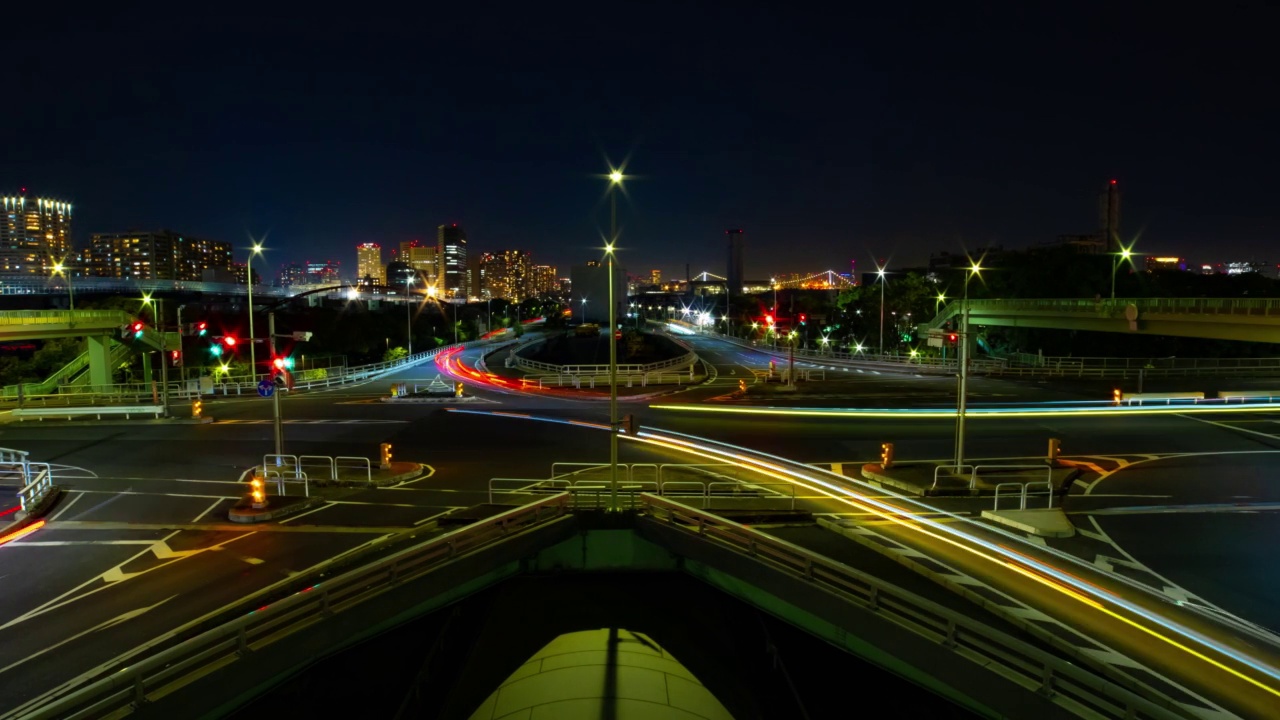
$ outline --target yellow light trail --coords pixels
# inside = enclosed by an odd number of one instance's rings
[[[1280,412],[1280,402],[1263,405],[1210,406],[1202,405],[1153,407],[1135,406],[1120,406],[1105,408],[1023,408],[1015,409],[993,408],[967,408],[966,417],[996,418],[1007,417],[1093,417],[1127,415],[1201,414],[1256,412]],[[649,405],[650,409],[660,410],[730,414],[841,418],[873,418],[930,419],[955,418],[956,410],[930,410],[910,409],[888,410],[854,409],[794,409],[763,407],[728,407],[697,405]]]
[[[877,507],[880,503],[854,493],[852,497],[836,495],[826,488],[813,486],[799,481],[792,473],[764,461],[671,438],[661,438],[661,443],[655,438],[639,437],[632,439],[674,449],[680,449],[702,457],[731,463],[747,469],[753,469],[767,476],[804,487],[832,499],[864,510],[903,527],[939,541],[999,566],[1009,568],[1034,579],[1038,582],[1187,653],[1194,657],[1280,698],[1280,691],[1151,628],[1145,626],[1107,608],[1097,601],[1008,560],[985,553],[979,548],[968,545],[925,528],[918,517],[890,503],[883,503],[893,510],[888,512]],[[1114,598],[1113,594],[1079,579],[1095,592]],[[1054,566],[1054,571],[1063,572]]]

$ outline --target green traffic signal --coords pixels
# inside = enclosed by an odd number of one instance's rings
[[[223,351],[221,345],[216,344],[211,346],[209,350],[211,354],[215,357],[221,356]]]

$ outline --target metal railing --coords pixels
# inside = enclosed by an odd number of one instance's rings
[[[976,476],[973,475],[974,470],[974,466],[965,464],[957,465],[952,464],[950,465],[939,465],[934,468],[933,481],[930,490],[936,490],[940,479],[944,473],[958,476],[967,471],[971,476],[971,488]]]
[[[570,498],[562,493],[477,522],[328,579],[191,638],[171,648],[116,671],[101,680],[43,706],[26,717],[31,720],[71,717],[101,717],[145,702],[149,694],[163,692],[168,686],[178,686],[214,667],[225,665],[330,615],[348,610],[394,586],[421,576],[462,555],[493,544],[523,530],[557,519],[567,513]]]
[[[53,488],[52,470],[47,463],[28,463],[25,468],[28,478],[33,470],[37,472],[36,476],[20,489],[17,494],[20,500],[21,508],[24,513],[29,511],[38,506]]]
[[[1109,718],[1170,718],[1187,717],[1172,700],[1143,687],[1140,694],[971,618],[835,560],[714,515],[665,498],[645,494],[640,498],[641,510],[658,521],[700,537],[820,587],[899,626],[930,639],[960,657],[1032,691],[1085,707],[1087,716]]]
[[[982,471],[997,471],[1002,477],[1017,476],[1036,476],[1041,474],[1045,476],[1043,482],[1052,483],[1052,466],[1047,464],[1007,464],[1003,465],[976,465],[972,467],[972,473],[969,487],[971,491],[975,490]]]
[[[135,415],[149,415],[158,419],[164,412],[164,405],[67,405],[63,406],[21,407],[13,409],[10,413],[21,421],[27,418],[42,420],[47,417],[63,417],[70,420],[76,417],[92,416],[100,420],[103,416],[122,415],[128,420]]]
[[[1045,485],[1045,493],[1048,499],[1047,509],[1053,509],[1053,490],[1052,483],[1047,481],[1033,482],[1024,483],[1012,482],[997,483],[995,490],[993,506],[993,511],[998,511],[1002,494],[1002,488],[1010,487],[1019,488],[1015,493],[1019,498],[1019,510],[1026,510],[1031,486]]]
[[[610,366],[606,364],[586,364],[560,365],[530,360],[516,355],[516,366],[524,372],[537,372],[555,375],[586,376],[610,375]],[[620,364],[616,366],[618,375],[628,374],[639,375],[698,363],[698,356],[692,352],[679,357],[648,364]]]

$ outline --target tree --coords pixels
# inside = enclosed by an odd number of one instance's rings
[[[384,353],[382,359],[385,362],[390,362],[400,360],[408,357],[408,351],[405,347],[397,346],[387,349]]]

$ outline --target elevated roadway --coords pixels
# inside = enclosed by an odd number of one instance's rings
[[[1280,343],[1280,299],[1202,298],[1118,298],[1114,299],[980,299],[967,301],[970,324],[978,326],[1027,327],[1203,338],[1273,343]],[[920,326],[921,334],[941,329],[948,320],[959,319],[965,305],[965,301],[953,301],[946,306],[928,323]]]

